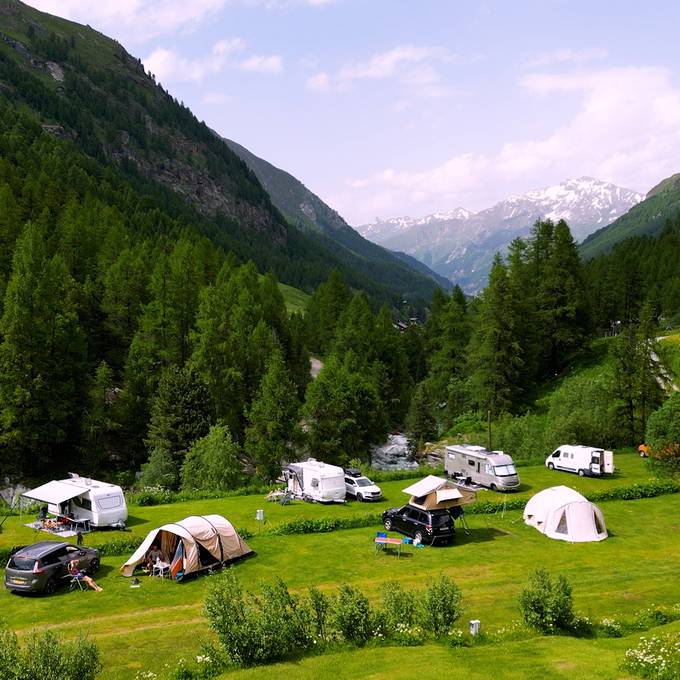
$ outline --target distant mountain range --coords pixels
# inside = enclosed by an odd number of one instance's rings
[[[564,219],[569,225],[576,240],[580,241],[596,230],[610,224],[642,200],[644,195],[589,177],[567,180],[557,185],[512,196],[489,208],[476,213],[461,207],[449,212],[442,212],[415,219],[408,217],[378,219],[373,223],[359,226],[357,230],[367,238],[393,250],[401,250],[415,257],[438,273],[457,283],[469,294],[483,289],[495,252],[504,252],[515,237],[527,235],[536,219],[547,218],[555,220]]]

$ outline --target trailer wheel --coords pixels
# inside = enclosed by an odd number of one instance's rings
[[[585,471],[583,469],[579,469],[578,471],[578,475],[581,477],[584,477],[585,475]]]
[[[549,470],[554,470],[554,464],[551,462],[549,462],[547,467],[548,467]]]
[[[496,484],[492,483],[489,488],[493,491],[497,491],[498,490]]]

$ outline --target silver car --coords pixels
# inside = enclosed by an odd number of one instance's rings
[[[68,542],[42,541],[28,546],[18,548],[11,556],[6,567],[4,583],[6,588],[12,591],[31,592],[40,592],[48,595],[53,593],[59,585],[70,581],[72,577],[68,569],[69,562],[76,559],[80,571],[93,575],[100,566],[99,552],[93,548],[78,547]]]

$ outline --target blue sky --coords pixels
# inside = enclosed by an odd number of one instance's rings
[[[669,1],[652,3],[575,1],[347,0],[29,0],[30,5],[90,25],[118,39],[153,72],[161,83],[220,134],[238,141],[258,155],[293,174],[356,226],[377,217],[416,216],[461,207],[480,210],[508,196],[587,174],[641,192],[680,169],[680,54],[676,48],[680,5]]]

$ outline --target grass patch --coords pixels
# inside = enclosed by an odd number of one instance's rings
[[[299,502],[284,507],[265,503],[261,497],[224,498],[149,507],[131,507],[130,536],[144,536],[152,527],[193,514],[220,513],[256,533],[249,542],[257,556],[232,566],[245,588],[256,589],[260,583],[281,575],[292,591],[302,591],[313,585],[328,593],[344,582],[355,584],[376,601],[383,583],[397,579],[406,587],[419,588],[432,576],[443,573],[453,578],[463,592],[464,620],[479,618],[485,630],[502,627],[519,618],[517,599],[530,573],[539,566],[565,575],[573,586],[575,611],[596,621],[606,616],[631,619],[636,611],[652,603],[669,606],[680,600],[675,563],[667,557],[680,551],[680,495],[633,501],[608,501],[601,505],[612,537],[598,544],[569,544],[550,540],[522,522],[521,511],[469,516],[470,535],[459,532],[453,545],[407,552],[400,559],[390,553],[374,555],[372,539],[379,525],[313,535],[278,536],[266,531],[257,535],[256,508],[265,508],[268,530],[281,523],[301,518],[359,517],[407,500],[401,490],[408,482],[396,481],[383,484],[387,499],[379,504],[349,503],[343,506],[324,506]],[[0,591],[0,615],[22,635],[34,628],[51,627],[68,637],[85,630],[101,647],[105,665],[104,680],[133,678],[137,670],[160,670],[163,665],[197,653],[200,639],[211,636],[203,615],[203,602],[208,582],[219,575],[190,579],[182,583],[145,578],[140,589],[132,589],[118,571],[127,556],[105,557],[97,580],[105,590],[101,593],[60,591],[50,598],[20,596]],[[451,650],[435,645],[398,652],[399,661],[379,663],[381,657],[392,659],[397,650],[371,649],[376,658],[354,651],[304,660],[295,666],[295,677],[327,677],[334,671],[345,673],[337,664],[346,657],[361,658],[376,677],[414,677],[414,669],[433,674],[453,662],[465,677],[489,677],[489,665],[479,665],[479,676],[469,675],[461,670],[474,667],[489,649]],[[615,455],[620,472],[610,479],[590,479],[548,470],[542,466],[521,468],[525,488],[507,498],[526,498],[546,486],[564,483],[586,493],[650,479],[646,461],[630,453]],[[524,673],[499,677],[533,677],[547,673],[550,651],[513,657],[513,664],[493,664],[495,675],[498,666],[523,669]],[[19,526],[19,517],[10,517],[0,538],[0,546],[36,541],[32,530]],[[122,535],[117,532],[97,532],[86,537],[94,545]],[[564,644],[584,651],[603,642],[567,640]],[[247,672],[275,677],[291,664]],[[528,649],[558,649],[556,643],[539,640],[526,644]],[[611,668],[608,674],[575,675],[565,672],[564,677],[618,677]],[[497,500],[505,496],[483,491],[479,497]],[[494,644],[494,660],[505,646]],[[422,666],[429,657],[433,666]],[[573,664],[581,669],[580,657]]]

